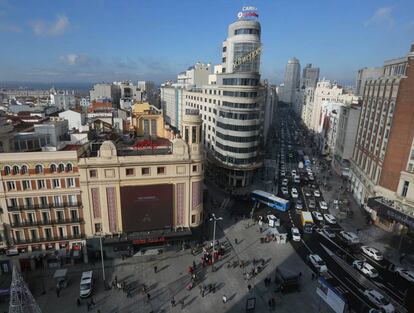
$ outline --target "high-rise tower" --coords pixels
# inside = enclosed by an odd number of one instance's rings
[[[288,61],[285,72],[284,85],[283,93],[284,97],[283,98],[284,102],[292,104],[294,102],[296,89],[297,90],[298,90],[300,86],[300,64],[298,59],[294,57]]]

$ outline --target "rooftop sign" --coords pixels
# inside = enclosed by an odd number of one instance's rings
[[[257,12],[257,8],[253,6],[244,6],[243,8],[242,6],[242,11],[238,13],[238,18],[241,19],[248,19],[253,18],[255,19],[259,17],[258,13]]]
[[[262,46],[260,46],[255,49],[251,51],[245,55],[241,57],[240,57],[233,62],[233,67],[236,68],[245,63],[251,62],[252,61],[258,57],[261,53],[263,49]]]

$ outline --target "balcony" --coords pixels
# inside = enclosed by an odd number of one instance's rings
[[[17,244],[24,244],[39,243],[48,242],[59,241],[63,241],[77,239],[85,239],[87,235],[83,234],[76,234],[78,235],[60,236],[42,237],[27,239],[14,239],[14,243]]]
[[[85,219],[81,218],[72,218],[70,219],[59,219],[55,220],[49,219],[50,220],[31,221],[27,221],[11,222],[11,226],[14,227],[27,227],[38,226],[47,225],[66,224],[79,223],[83,224]]]
[[[8,210],[9,212],[13,211],[32,210],[46,209],[61,208],[73,208],[71,207],[81,208],[83,207],[82,203],[72,202],[61,202],[63,203],[53,204],[42,204],[22,205],[16,205],[8,206]]]

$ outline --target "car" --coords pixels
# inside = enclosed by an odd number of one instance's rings
[[[310,181],[314,181],[314,176],[310,174],[309,173],[308,178]]]
[[[80,284],[80,296],[81,298],[85,298],[89,297],[92,293],[93,289],[93,271],[87,271],[82,273]]]
[[[291,190],[291,194],[292,198],[298,198],[298,194],[297,189],[293,187]]]
[[[292,227],[291,229],[292,237],[293,241],[300,241],[301,239],[300,233],[298,228],[296,227]]]
[[[372,302],[376,305],[383,311],[387,313],[391,313],[395,312],[395,308],[394,307],[382,294],[377,291],[373,289],[368,289],[364,291],[364,295]]]
[[[287,186],[288,184],[288,179],[286,178],[282,180],[282,186]]]
[[[318,272],[322,273],[327,271],[328,270],[326,265],[319,255],[315,254],[311,254],[307,256],[309,261]]]
[[[312,214],[315,218],[315,219],[319,221],[323,221],[324,220],[322,215],[321,213],[317,211],[313,211]]]
[[[313,192],[314,196],[316,197],[320,197],[321,195],[319,190],[317,189],[316,188]]]
[[[318,230],[319,233],[324,235],[329,238],[334,238],[336,237],[335,232],[333,232],[330,228],[326,227],[323,228]]]
[[[359,243],[360,242],[358,237],[355,233],[346,231],[341,231],[340,234],[344,240],[350,243],[355,244]]]
[[[330,224],[336,224],[336,220],[334,216],[331,214],[325,214],[323,215],[325,220]]]
[[[280,176],[284,176],[282,177],[286,176],[286,172],[283,170],[280,172]]]
[[[307,189],[305,189],[304,192],[306,197],[310,197],[311,195],[310,191]]]
[[[294,179],[294,183],[299,184],[300,184],[300,177],[299,176],[295,176]]]
[[[316,204],[315,200],[311,199],[309,201],[308,207],[311,209],[315,209],[316,208]]]
[[[323,210],[327,210],[328,208],[327,203],[324,201],[320,201],[319,203],[319,207]]]
[[[361,249],[364,254],[372,258],[377,261],[379,261],[383,260],[383,257],[380,251],[374,248],[366,246],[362,246]]]
[[[412,271],[410,271],[401,267],[397,267],[395,270],[395,272],[408,281],[413,282],[414,282],[414,272]]]
[[[378,277],[378,271],[371,265],[367,262],[360,260],[355,260],[352,265],[353,265],[353,267],[360,271],[360,272],[366,276],[371,277],[369,278],[374,278]]]
[[[281,186],[281,190],[283,194],[284,195],[288,195],[289,193],[288,188],[283,186],[282,188]]]
[[[293,177],[297,175],[296,170],[292,170],[291,173]]]
[[[301,200],[299,197],[296,201],[295,206],[295,208],[300,210],[303,209],[303,205]]]

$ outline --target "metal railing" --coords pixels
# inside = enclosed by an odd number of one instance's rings
[[[75,207],[79,208],[82,207],[82,203],[74,202],[61,202],[63,203],[46,204],[42,204],[22,205],[14,205],[8,206],[8,211],[15,211],[28,210],[47,209],[58,208]]]
[[[60,241],[76,239],[85,239],[87,235],[83,234],[78,234],[76,235],[56,236],[44,237],[40,237],[25,239],[14,239],[14,243],[16,244],[20,244],[39,243],[43,242]]]
[[[55,220],[50,219],[46,220],[30,221],[17,221],[19,222],[13,221],[11,222],[11,226],[14,227],[26,227],[35,226],[48,225],[61,224],[80,223],[84,224],[84,219],[82,218],[72,218],[68,219],[53,219]]]

